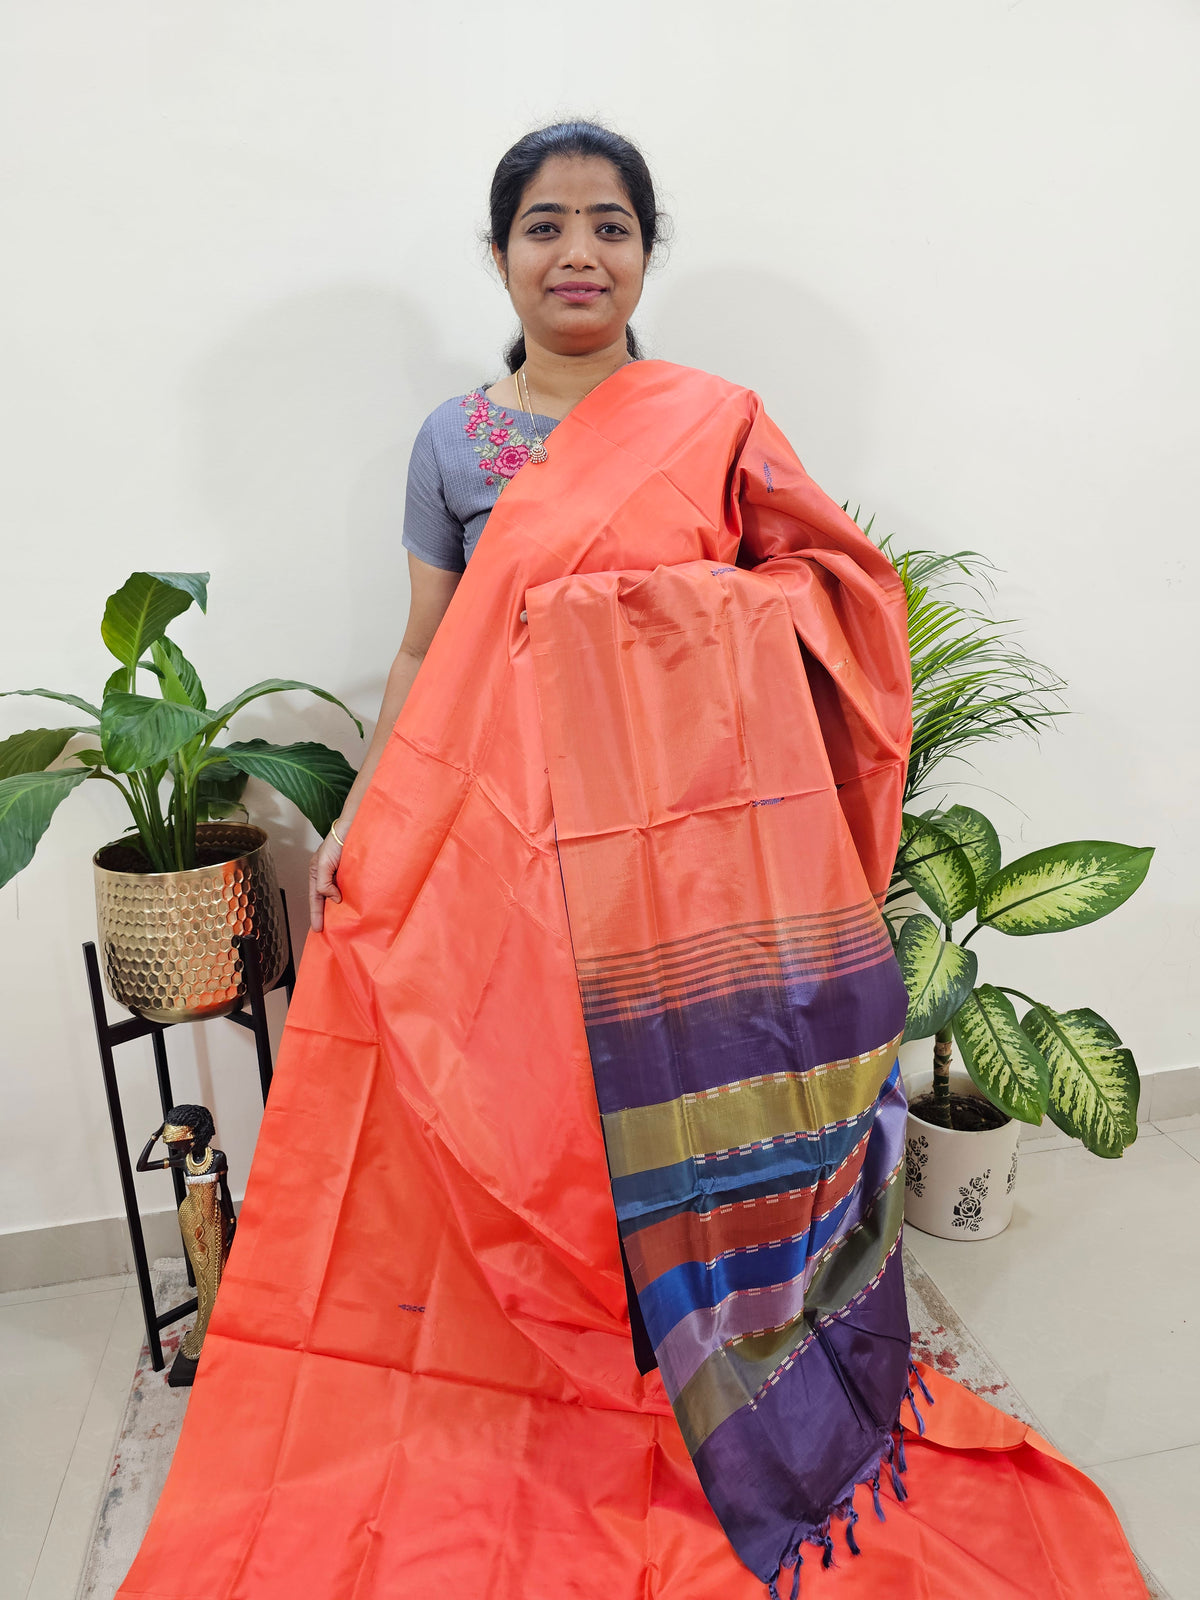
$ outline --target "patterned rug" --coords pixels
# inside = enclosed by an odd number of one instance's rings
[[[143,1345],[110,1467],[105,1491],[76,1600],[112,1600],[134,1557],[164,1483],[188,1402],[189,1390],[169,1388],[166,1373],[190,1322],[189,1317],[163,1333],[164,1369],[156,1374],[151,1367],[148,1347]],[[905,1250],[905,1268],[914,1355],[1004,1410],[1037,1427],[1037,1421],[1014,1388],[954,1312],[909,1251]],[[186,1296],[183,1259],[155,1261],[152,1270],[157,1304],[177,1303]],[[1150,1583],[1151,1595],[1167,1600],[1162,1590]]]

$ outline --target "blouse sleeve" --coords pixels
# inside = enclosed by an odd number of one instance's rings
[[[440,569],[461,573],[465,570],[464,527],[447,507],[442,476],[434,445],[432,413],[422,425],[414,442],[409,465],[401,544],[421,560]]]

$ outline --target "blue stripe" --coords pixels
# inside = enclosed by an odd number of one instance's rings
[[[714,1306],[731,1293],[775,1285],[799,1277],[812,1256],[820,1252],[833,1237],[858,1191],[854,1187],[825,1218],[820,1219],[801,1237],[750,1251],[739,1251],[721,1258],[712,1266],[690,1261],[668,1271],[639,1291],[638,1300],[652,1343],[657,1345],[676,1324],[697,1308]]]
[[[612,1179],[612,1191],[623,1235],[687,1211],[704,1213],[737,1200],[759,1198],[809,1186],[829,1177],[844,1161],[869,1127],[879,1100],[846,1124],[825,1126],[810,1133],[800,1133],[766,1147],[732,1152],[723,1158],[698,1161],[693,1157],[675,1164]],[[879,1093],[884,1095],[898,1078],[897,1063]]]

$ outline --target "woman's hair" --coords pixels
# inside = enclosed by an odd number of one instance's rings
[[[648,257],[661,239],[666,219],[658,209],[652,178],[643,155],[633,143],[616,133],[590,121],[565,121],[529,132],[508,150],[497,165],[490,189],[490,231],[487,241],[506,253],[512,224],[525,189],[549,159],[556,157],[599,157],[612,163],[629,197],[640,226],[644,251]],[[526,358],[523,332],[504,353],[509,372],[515,372]],[[637,360],[642,353],[631,327],[626,329],[626,341],[630,355]]]

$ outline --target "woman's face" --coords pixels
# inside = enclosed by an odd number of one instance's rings
[[[528,338],[557,354],[585,354],[620,341],[640,297],[646,262],[638,220],[614,166],[603,157],[549,159],[525,189],[512,224],[506,254],[493,245],[493,254]]]

